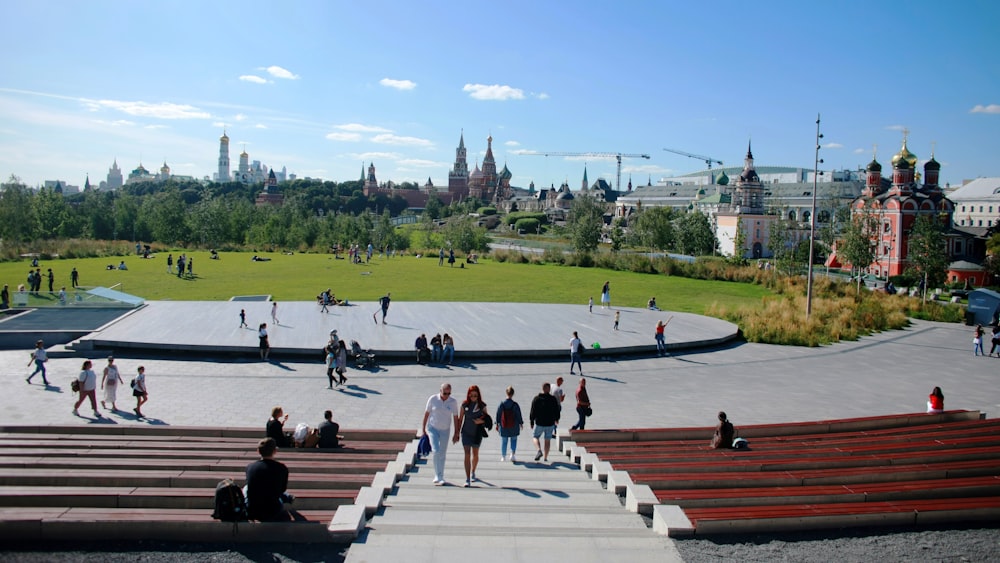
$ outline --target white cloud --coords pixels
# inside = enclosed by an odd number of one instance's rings
[[[117,120],[110,122],[111,125],[116,126],[135,126],[136,124],[135,122],[128,120]]]
[[[244,114],[240,113],[235,115],[234,118],[237,122],[243,121],[248,117]]]
[[[279,66],[273,65],[262,69],[271,75],[277,78],[292,80],[296,80],[300,78],[299,76],[284,68]]]
[[[371,141],[379,144],[400,145],[409,146],[430,147],[434,144],[429,140],[406,136],[401,136],[389,133],[382,133],[371,138]]]
[[[429,168],[438,168],[443,166],[447,166],[447,164],[442,165],[442,164],[434,161],[422,159],[402,159],[397,162],[397,164],[402,167]]]
[[[541,100],[545,100],[549,99],[550,96],[546,93],[542,92],[543,93],[533,94],[537,99]]]
[[[254,128],[259,129],[268,129],[268,127],[266,125],[259,123],[255,125]]]
[[[887,130],[900,131],[902,131],[907,128],[903,125],[891,125],[886,127]]]
[[[509,140],[504,143],[505,146],[513,147],[520,146],[519,142],[513,140]]]
[[[259,84],[266,84],[271,82],[264,78],[254,75],[239,75],[239,80],[252,83]]]
[[[145,129],[152,130],[166,129],[169,128],[167,125],[159,124],[150,124],[152,125],[148,125],[144,126]]]
[[[325,138],[333,141],[356,142],[360,141],[362,137],[360,133],[344,132],[331,132],[326,135]]]
[[[389,152],[365,152],[367,153],[362,153],[350,155],[350,157],[356,160],[361,160],[370,161],[378,159],[383,160],[397,160],[402,156],[397,153]]]
[[[824,145],[823,144],[823,148],[832,149],[838,149],[843,148],[843,145],[839,143],[832,142]]]
[[[192,106],[184,104],[175,104],[167,102],[153,103],[138,101],[94,100],[84,100],[84,105],[93,112],[102,109],[114,109],[135,116],[165,119],[208,119],[212,117],[209,113]]]
[[[333,128],[344,131],[366,133],[391,133],[391,130],[376,126],[372,126],[355,123],[348,123],[350,124],[336,125]]]
[[[996,114],[1000,114],[1000,104],[990,104],[988,105],[977,105],[973,107],[970,111],[970,113],[981,113]]]
[[[470,97],[480,100],[493,100],[502,101],[512,99],[524,99],[524,94],[523,90],[504,85],[499,85],[467,84],[463,87],[463,91],[470,93]]]
[[[857,148],[853,150],[854,155],[855,154],[864,154],[866,151],[866,149],[862,148]]]
[[[384,78],[379,81],[379,85],[400,90],[413,90],[417,85],[415,82],[408,80],[399,80],[387,78]]]
[[[223,128],[227,127],[227,124],[223,122],[219,121],[212,123],[212,127],[215,128]]]

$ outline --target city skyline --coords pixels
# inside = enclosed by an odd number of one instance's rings
[[[874,145],[883,164],[899,149],[906,127],[909,147],[923,162],[933,154],[942,165],[941,181],[956,186],[966,179],[1000,175],[995,156],[1000,152],[1000,64],[990,54],[988,24],[1000,14],[1000,7],[981,1],[955,8],[918,0],[904,12],[894,6],[850,1],[832,6],[773,1],[751,6],[728,1],[694,6],[583,2],[570,7],[515,1],[502,6],[303,2],[281,7],[258,1],[201,4],[184,0],[161,5],[108,0],[85,4],[45,1],[4,7],[10,25],[7,56],[0,60],[0,171],[5,182],[12,173],[31,186],[58,179],[81,187],[87,174],[97,186],[115,159],[126,174],[140,163],[154,171],[165,161],[174,174],[210,179],[218,169],[219,137],[227,132],[232,164],[245,149],[252,159],[293,175],[339,181],[359,180],[363,164],[375,162],[380,180],[446,186],[460,136],[464,134],[470,170],[482,161],[490,135],[498,166],[508,165],[514,186],[579,185],[585,163],[590,179],[616,180],[615,159],[526,156],[524,151],[646,153],[651,159],[622,159],[622,187],[704,169],[704,162],[662,150],[668,148],[706,156],[738,167],[751,139],[758,164],[812,168],[816,114],[822,114],[822,169],[858,169],[871,160]]]

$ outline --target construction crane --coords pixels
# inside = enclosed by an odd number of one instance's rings
[[[554,152],[532,151],[525,151],[520,153],[521,155],[543,156],[580,157],[609,158],[615,158],[617,162],[617,177],[616,190],[620,191],[621,172],[622,158],[636,158],[651,159],[650,155],[646,154],[633,154],[621,153],[599,152]]]
[[[711,171],[713,164],[723,165],[723,162],[708,156],[693,154],[682,151],[666,148],[662,150],[669,152],[692,158],[698,159],[703,161],[707,164],[707,168]]]

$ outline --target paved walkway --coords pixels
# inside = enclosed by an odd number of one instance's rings
[[[677,353],[670,357],[587,358],[584,365],[594,412],[589,428],[711,426],[719,409],[726,410],[736,425],[796,421],[922,411],[931,387],[941,385],[948,409],[979,409],[994,418],[1000,410],[999,358],[973,357],[970,326],[915,321],[912,327],[821,348],[805,348],[750,344],[737,344]],[[135,359],[120,355],[117,361],[127,382],[139,364],[146,366],[151,399],[143,409],[150,418],[139,422],[128,411],[97,419],[73,416],[69,381],[78,373],[82,358],[53,358],[48,365],[53,386],[26,385],[28,351],[0,351],[0,376],[8,383],[0,401],[0,422],[7,424],[154,424],[209,426],[263,426],[273,405],[282,405],[294,423],[318,424],[324,409],[330,408],[343,427],[419,429],[424,403],[443,381],[450,381],[459,396],[471,383],[481,386],[486,402],[494,409],[507,385],[514,385],[518,402],[527,405],[543,383],[564,375],[570,397],[577,381],[569,378],[566,360],[486,361],[462,359],[454,366],[389,365],[376,372],[350,370],[348,387],[328,391],[324,367],[317,361],[278,361],[269,363],[226,356],[183,359]],[[526,502],[508,517],[513,524],[522,516],[525,522],[547,501],[556,507],[559,497],[542,491],[559,491],[547,477],[556,474],[566,490],[585,497],[579,471],[496,466],[498,441],[487,441],[482,475],[501,487],[483,487],[484,491],[426,487],[423,467],[411,476],[412,484],[401,487],[397,509],[409,498],[440,494],[441,502],[465,493],[485,494],[493,488],[522,488],[540,497],[514,492]],[[461,450],[455,447],[449,455],[449,477],[458,481]],[[496,319],[495,333],[516,332],[516,320]],[[526,531],[509,542],[527,546],[535,542]],[[124,396],[117,405],[124,410],[135,405]],[[522,305],[522,315],[529,316],[535,305]],[[506,498],[513,493],[503,489],[494,498]],[[518,554],[528,560],[534,547]],[[94,364],[99,370],[106,363],[99,358]],[[475,512],[465,507],[459,514]]]
[[[584,305],[493,303],[392,302],[384,325],[378,303],[371,302],[331,307],[325,313],[313,302],[279,302],[276,324],[271,317],[271,302],[190,302],[154,301],[83,338],[76,348],[91,347],[104,350],[181,351],[199,355],[225,353],[257,356],[259,324],[266,322],[274,358],[319,357],[331,330],[336,329],[341,338],[357,340],[364,348],[372,348],[381,357],[409,360],[414,357],[414,341],[423,332],[429,341],[435,333],[448,333],[454,338],[458,359],[567,357],[572,331],[577,331],[588,348],[597,343],[603,354],[652,353],[655,349],[653,334],[657,321],[670,319],[666,333],[669,350],[698,348],[730,341],[738,335],[738,327],[732,323],[700,315],[633,308],[602,309],[598,304],[592,312]],[[621,311],[620,330],[613,330],[615,311]],[[239,312],[245,309],[248,327],[240,327]]]

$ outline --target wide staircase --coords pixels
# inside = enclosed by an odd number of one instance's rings
[[[656,531],[673,535],[763,532],[884,525],[922,525],[968,521],[1000,521],[1000,419],[987,420],[977,411],[952,411],[939,414],[908,414],[785,424],[737,426],[737,435],[749,440],[749,450],[713,450],[708,444],[714,428],[689,428],[595,431],[575,431],[564,449],[609,482],[609,489],[624,493],[635,510],[651,514]]]
[[[373,481],[413,446],[413,430],[343,430],[344,447],[331,450],[282,449],[276,457],[290,468],[289,491],[296,496],[293,508],[294,523],[240,523],[236,526],[211,519],[216,483],[229,477],[242,487],[247,465],[259,458],[255,447],[263,435],[262,429],[128,426],[90,426],[0,427],[0,541],[78,540],[127,540],[146,539],[193,542],[338,542],[351,541],[364,521],[365,509],[353,510],[360,491],[371,488]],[[340,511],[349,505],[359,522],[343,527],[331,526]]]

